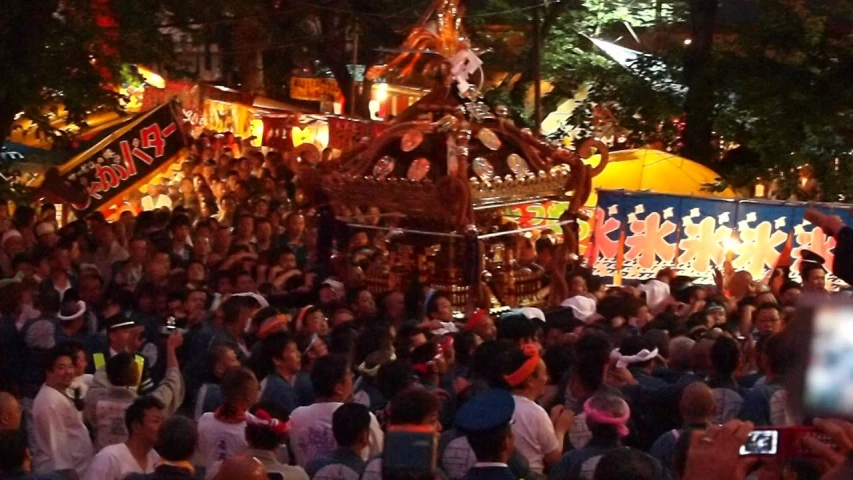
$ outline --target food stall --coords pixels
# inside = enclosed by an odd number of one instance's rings
[[[81,218],[94,211],[108,212],[124,203],[129,193],[138,189],[160,173],[179,163],[186,153],[183,133],[180,129],[180,114],[177,102],[171,102],[132,117],[128,122],[93,145],[59,166],[48,169],[39,182],[33,185],[39,194],[66,206],[63,210],[77,218]]]

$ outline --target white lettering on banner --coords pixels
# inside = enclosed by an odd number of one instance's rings
[[[88,188],[89,196],[85,203],[71,205],[78,210],[84,210],[89,207],[92,198],[99,200],[103,198],[101,194],[107,192],[120,186],[122,182],[137,175],[136,160],[140,160],[147,165],[151,165],[155,159],[161,158],[166,150],[166,139],[177,132],[177,125],[171,121],[165,128],[161,129],[159,124],[154,123],[140,130],[140,139],[124,140],[119,142],[120,155],[115,153],[110,149],[106,149],[99,155],[95,161],[80,166],[79,171],[69,175],[69,179],[73,180],[78,176],[80,184]],[[89,179],[83,176],[86,172],[94,169],[94,181],[87,185]],[[153,150],[153,156],[144,150]]]
[[[4,161],[8,161],[23,160],[25,156],[19,152],[13,151],[9,151],[5,152],[0,152],[0,158]]]

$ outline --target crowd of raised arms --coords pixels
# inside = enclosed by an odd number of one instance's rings
[[[376,296],[366,288],[364,270],[387,246],[380,230],[350,230],[329,249],[318,235],[317,211],[297,194],[299,179],[289,155],[245,150],[227,137],[201,137],[172,179],[149,185],[145,196],[132,196],[110,221],[97,212],[58,228],[53,204],[18,205],[11,214],[0,208],[0,367],[0,478],[92,480],[214,478],[224,480],[524,479],[591,480],[853,478],[846,461],[853,448],[853,424],[841,420],[802,418],[786,402],[797,297],[804,292],[825,292],[826,270],[820,262],[804,261],[800,285],[781,272],[765,285],[744,272],[733,273],[723,288],[697,285],[668,268],[646,283],[611,288],[585,270],[557,257],[556,237],[547,230],[520,241],[517,267],[564,273],[569,294],[555,310],[517,309],[498,315],[470,308],[458,317],[448,297],[417,283]],[[810,424],[826,435],[802,440],[811,454],[803,458],[740,456],[738,450],[754,427]],[[384,225],[378,209],[337,206],[364,224]],[[434,438],[437,461],[419,459],[422,438]],[[831,217],[823,227],[838,237],[850,232]]]

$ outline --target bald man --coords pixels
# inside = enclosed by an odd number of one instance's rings
[[[22,409],[17,399],[9,393],[5,392],[0,392],[0,432],[5,431],[18,431],[21,425],[21,421]]]
[[[672,430],[662,435],[653,445],[649,451],[650,455],[659,460],[664,467],[670,470],[672,478],[676,478],[675,473],[675,459],[680,439],[689,440],[693,431],[707,429],[716,410],[714,395],[710,387],[702,382],[690,383],[684,388],[679,403],[679,411],[683,422],[681,428]]]
[[[690,358],[691,368],[694,373],[700,376],[704,377],[711,373],[712,368],[710,351],[716,340],[708,338],[703,338],[694,344],[690,352]]]
[[[229,457],[223,461],[214,480],[267,480],[267,473],[262,463],[256,459],[252,457],[244,455],[238,455]]]

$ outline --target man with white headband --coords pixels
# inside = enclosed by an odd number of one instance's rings
[[[652,375],[655,365],[655,360],[659,355],[658,351],[644,336],[635,336],[624,339],[620,348],[613,351],[610,357],[616,360],[616,368],[627,368],[641,388],[657,391],[664,388],[668,385],[665,381]],[[665,427],[659,420],[662,414],[654,405],[634,402],[634,420],[636,427],[636,441],[647,448],[665,431]]]
[[[656,389],[665,387],[668,384],[662,379],[652,376],[652,372],[655,366],[654,360],[659,357],[658,349],[654,347],[644,336],[633,336],[625,339],[620,348],[614,351],[612,356],[617,360],[617,368],[628,368],[639,384],[647,387]]]

